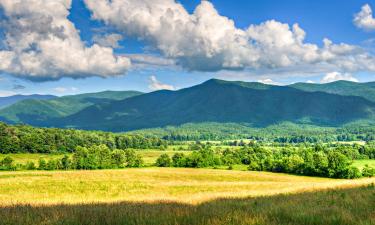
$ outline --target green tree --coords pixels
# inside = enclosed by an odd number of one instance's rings
[[[16,169],[14,165],[13,166],[14,160],[14,159],[9,156],[7,156],[1,160],[0,163],[0,169],[5,170],[14,170]]]
[[[171,159],[168,154],[163,154],[159,156],[156,161],[156,166],[161,167],[169,167],[173,164],[172,163]]]
[[[45,159],[44,158],[40,158],[39,160],[38,167],[39,170],[46,170],[47,168],[47,163]]]
[[[126,157],[125,159],[125,154],[123,150],[119,150],[117,149],[113,151],[112,151],[111,155],[112,163],[116,168],[123,168],[125,167]]]
[[[62,169],[67,170],[69,170],[71,168],[72,164],[72,162],[68,155],[63,155],[65,156],[61,159],[61,163]]]
[[[182,153],[175,153],[172,157],[172,163],[174,167],[186,167],[186,158],[184,154]]]

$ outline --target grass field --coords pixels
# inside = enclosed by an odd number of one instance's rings
[[[322,189],[367,184],[375,182],[375,178],[351,180],[339,180],[323,178],[297,176],[262,172],[236,171],[205,169],[152,168],[142,169],[109,170],[93,171],[42,171],[20,172],[0,172],[0,205],[25,204],[43,204],[74,203],[128,201],[157,201],[161,200],[176,201],[192,204],[199,203],[221,197],[244,197],[317,190]]]
[[[0,172],[0,224],[190,224],[374,224],[375,206],[375,190],[373,186],[358,188],[375,183],[375,179],[339,180],[259,172],[201,169],[146,168],[140,169],[89,171],[44,172],[39,171],[29,172]],[[346,190],[322,191],[333,188],[355,188]]]
[[[361,169],[366,165],[373,167],[375,167],[375,161],[374,159],[371,159],[367,160],[356,160],[353,162],[353,166],[357,167],[357,168]]]

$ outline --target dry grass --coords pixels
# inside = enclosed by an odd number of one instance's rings
[[[156,225],[190,225],[194,224],[209,225],[230,224],[234,225],[251,224],[267,225],[290,224],[305,224],[344,225],[359,224],[366,225],[375,224],[375,192],[374,185],[375,179],[339,180],[298,176],[260,172],[201,169],[153,168],[143,169],[109,170],[96,171],[8,172],[0,172],[0,224],[15,225],[25,224],[29,225],[40,224],[48,225],[52,224],[93,225],[120,224],[139,225],[145,224]],[[344,190],[337,190],[337,188],[351,188]],[[330,191],[321,191],[329,187]],[[368,187],[355,187],[364,185]]]
[[[111,170],[91,171],[60,171],[0,172],[0,205],[4,206],[16,204],[56,204],[65,203],[70,204],[100,202],[109,202],[130,201],[135,202],[144,201],[148,202],[159,201],[175,201],[184,203],[195,204],[223,197],[242,197],[272,195],[282,193],[291,193],[341,187],[349,187],[369,184],[375,182],[375,178],[369,179],[347,180],[336,180],[332,179],[297,176],[262,172],[235,171],[204,169],[151,168],[142,169]]]
[[[235,199],[218,199],[197,205],[193,205],[176,202],[140,202],[136,203],[130,202],[104,203],[68,205],[42,205],[38,206],[24,205],[4,206],[0,208],[0,224],[15,225],[25,224],[30,225],[39,224],[50,225],[48,224],[97,225],[117,224],[132,225],[191,225],[195,224],[202,225],[249,225],[253,224],[262,225],[280,225],[285,224],[294,225],[368,225],[375,224],[375,186],[369,186],[354,189],[323,191],[290,195],[282,195],[263,197]]]

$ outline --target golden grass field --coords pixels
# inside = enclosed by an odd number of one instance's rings
[[[265,225],[288,224],[322,224],[326,225],[343,224],[360,224],[364,225],[375,224],[375,178],[352,180],[340,180],[289,175],[264,172],[236,171],[207,169],[145,168],[139,169],[84,171],[44,171],[0,172],[0,224],[14,225],[25,224],[85,224],[89,225],[120,224],[190,225],[195,224],[209,225],[232,224],[260,224]]]
[[[154,168],[143,168],[139,169],[82,171],[42,171],[0,172],[0,205],[25,204],[52,204],[67,203],[72,204],[81,203],[104,202],[133,201],[174,201],[195,204],[221,197],[240,197],[259,196],[319,190],[329,188],[350,187],[375,183],[375,178],[351,180],[339,180],[324,178],[307,177],[263,172],[237,171],[205,169]]]
[[[0,224],[15,225],[26,224],[30,225],[39,224],[85,224],[89,225],[122,224],[188,225],[195,224],[210,225],[231,224],[235,225],[246,224],[276,225],[281,224],[322,224],[326,225],[343,224],[360,224],[364,225],[375,224],[375,178],[351,180],[340,180],[289,175],[264,172],[237,171],[206,169],[151,168],[135,169],[84,171],[40,171],[0,172]]]

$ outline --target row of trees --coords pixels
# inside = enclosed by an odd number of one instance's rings
[[[133,134],[118,134],[106,132],[92,131],[87,131],[68,129],[46,128],[36,128],[29,126],[21,125],[13,126],[2,123],[0,123],[0,154],[19,153],[68,153],[73,152],[77,146],[88,147],[96,145],[105,145],[111,149],[123,149],[132,148],[136,149],[155,148],[163,149],[167,147],[167,142],[159,138],[151,137],[147,138],[141,135]]]
[[[375,176],[375,169],[370,167],[366,167],[361,171],[356,167],[352,166],[353,152],[337,148],[325,148],[321,146],[316,146],[313,148],[287,148],[280,150],[271,150],[256,145],[251,147],[247,146],[240,149],[228,149],[216,151],[212,149],[209,145],[207,145],[189,155],[185,155],[181,153],[176,153],[171,157],[166,154],[161,155],[156,161],[156,165],[160,167],[191,167],[195,168],[214,167],[225,165],[231,168],[236,164],[242,164],[247,165],[249,170],[256,171],[262,171],[281,172],[304,175],[337,178],[358,178],[364,176]]]
[[[136,131],[134,133],[146,136],[156,136],[169,141],[202,141],[207,140],[216,141],[240,139],[249,139],[264,142],[291,143],[311,143],[345,141],[368,141],[375,140],[375,127],[371,125],[358,123],[358,124],[338,128],[328,127],[321,127],[306,125],[299,125],[287,122],[263,128],[254,128],[250,124],[228,123],[210,123],[186,124],[179,126],[168,126],[164,128],[159,128]]]
[[[15,164],[13,159],[8,156],[0,161],[0,170],[73,170],[84,170],[107,169],[127,168],[134,167],[142,167],[144,163],[142,157],[133,150],[120,150],[118,149],[112,150],[105,145],[95,145],[90,147],[84,147],[78,146],[72,156],[64,155],[64,157],[57,159],[53,159],[47,160],[43,158],[40,158],[38,164],[30,161],[23,165],[19,164]]]

